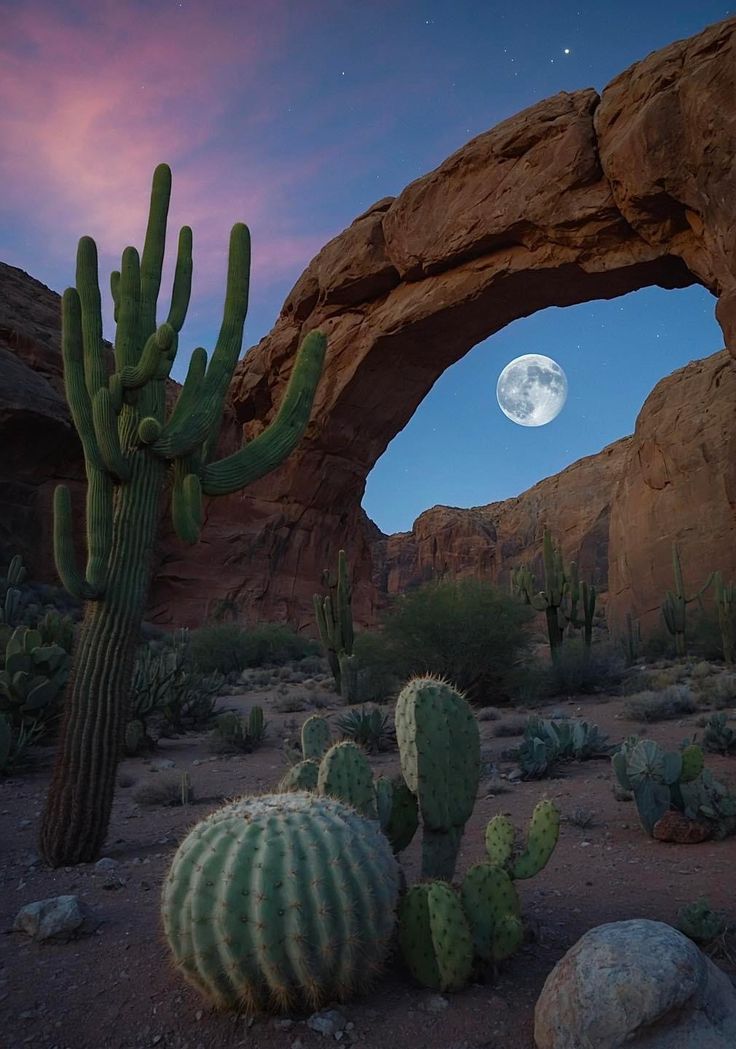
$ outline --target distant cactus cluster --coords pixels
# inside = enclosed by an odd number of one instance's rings
[[[736,832],[736,797],[714,778],[709,770],[705,768],[702,748],[695,744],[687,744],[678,751],[667,752],[654,741],[633,736],[626,739],[612,759],[613,768],[620,786],[633,794],[642,825],[648,834],[653,835],[656,823],[671,809],[684,813],[686,817],[710,824],[714,837],[721,838]]]
[[[559,658],[566,630],[583,628],[584,652],[590,653],[592,641],[592,632],[596,603],[596,589],[594,585],[585,581],[581,583],[576,563],[565,566],[560,547],[555,545],[550,530],[545,528],[543,535],[543,561],[545,585],[543,590],[537,590],[533,574],[528,565],[520,565],[511,571],[511,592],[521,598],[534,609],[545,613],[550,650],[553,662]],[[578,613],[581,605],[582,617]]]

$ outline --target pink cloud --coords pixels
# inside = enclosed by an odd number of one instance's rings
[[[217,0],[214,18],[211,3],[124,4],[87,0],[62,7],[49,0],[4,12],[0,59],[0,142],[0,181],[7,215],[26,214],[31,234],[41,235],[48,256],[68,259],[71,276],[73,246],[81,232],[95,236],[105,268],[112,268],[126,243],[142,244],[152,170],[165,159],[175,172],[168,247],[173,251],[179,224],[191,224],[195,235],[195,288],[222,286],[229,230],[235,220],[247,221],[257,235],[253,257],[263,280],[275,280],[307,261],[326,238],[316,234],[295,233],[283,216],[294,186],[329,159],[316,154],[277,173],[257,147],[259,132],[279,103],[278,88],[270,79],[263,90],[264,71],[286,36],[299,28],[290,4],[273,0],[262,6]],[[220,144],[239,96],[249,100],[225,146]]]

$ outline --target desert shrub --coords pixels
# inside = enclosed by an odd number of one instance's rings
[[[247,660],[249,649],[245,631],[237,623],[220,623],[205,625],[190,632],[189,657],[193,666],[201,672],[206,673],[217,671],[222,674],[243,670],[248,664]]]
[[[710,677],[701,682],[699,686],[699,696],[701,700],[710,704],[717,709],[733,706],[736,702],[736,674],[730,673],[722,673]]]
[[[566,640],[559,650],[557,659],[549,666],[549,678],[554,695],[563,695],[612,690],[616,688],[625,674],[625,660],[619,651],[613,646],[600,644],[592,646],[587,652],[580,639]]]
[[[316,655],[307,655],[302,657],[296,661],[296,665],[297,669],[307,675],[323,675],[329,672],[328,662],[324,656]]]
[[[395,666],[405,677],[415,674],[434,673],[446,678],[467,695],[470,700],[483,705],[491,703],[508,694],[509,670],[528,643],[526,627],[535,616],[532,610],[496,588],[480,580],[466,578],[432,583],[401,596],[384,619],[382,635]]]
[[[287,694],[276,697],[273,702],[273,707],[280,713],[290,713],[299,712],[310,708],[313,704],[311,697],[305,695],[293,694]]]
[[[382,633],[366,631],[357,634],[354,641],[353,652],[356,670],[356,700],[361,703],[370,702],[381,702],[394,695],[400,687],[404,676],[401,657],[397,653],[391,640]]]
[[[729,927],[729,923],[726,914],[720,911],[714,911],[710,906],[706,897],[702,897],[695,902],[684,906],[677,913],[677,928],[698,945],[706,947],[725,935]]]
[[[171,771],[158,773],[150,779],[138,785],[133,792],[133,800],[139,805],[148,807],[161,806],[180,806],[189,804],[194,800],[194,796],[188,772],[178,773]]]
[[[315,655],[320,649],[316,641],[298,634],[288,625],[281,623],[260,623],[246,630],[245,667],[260,667],[266,665],[275,665],[281,667],[287,663],[302,659],[306,656]]]
[[[627,716],[635,720],[647,722],[653,722],[678,718],[696,711],[697,705],[690,689],[684,685],[670,685],[662,692],[645,691],[630,697],[627,702],[624,709]]]

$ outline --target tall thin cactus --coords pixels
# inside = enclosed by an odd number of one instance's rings
[[[673,572],[675,581],[675,591],[668,590],[662,608],[662,613],[667,630],[674,636],[676,653],[677,657],[685,657],[687,652],[686,628],[687,624],[686,606],[694,601],[699,600],[704,592],[710,585],[713,578],[712,572],[701,588],[690,596],[686,596],[679,553],[676,543],[672,543]]]
[[[338,571],[336,577],[332,577],[328,569],[323,571],[322,581],[328,591],[327,595],[314,594],[314,607],[321,639],[326,651],[336,690],[348,704],[354,700],[356,688],[356,677],[353,653],[354,634],[351,605],[352,589],[349,579],[345,550],[340,550],[338,556]]]
[[[725,586],[720,570],[714,576],[716,603],[721,634],[724,660],[729,664],[733,664],[736,650],[736,586],[732,583]]]
[[[557,661],[563,641],[565,618],[563,610],[563,603],[569,592],[569,580],[566,574],[560,549],[554,545],[550,530],[545,528],[543,538],[543,559],[545,579],[545,589],[535,593],[535,581],[531,571],[526,565],[512,570],[511,583],[512,592],[522,597],[524,601],[536,610],[545,612],[547,624],[548,637],[552,659]]]
[[[278,466],[298,442],[306,429],[325,354],[325,336],[313,331],[302,343],[277,417],[257,438],[223,460],[213,461],[225,396],[241,349],[249,286],[250,236],[246,225],[236,224],[231,231],[224,318],[210,363],[203,348],[194,349],[185,381],[171,414],[166,419],[165,388],[190,298],[192,266],[192,232],[185,226],[180,233],[170,312],[165,322],[157,326],[156,305],[160,287],[171,184],[171,169],[161,164],[154,173],[148,224],[142,256],[130,246],[123,253],[121,271],[111,275],[116,331],[114,369],[110,375],[103,350],[101,309],[96,244],[89,236],[79,240],[75,288],[66,289],[62,302],[62,344],[66,395],[83,448],[87,477],[87,559],[85,571],[76,562],[70,491],[63,485],[55,490],[54,550],[57,569],[66,589],[87,603],[69,685],[53,777],[42,820],[40,846],[44,860],[54,866],[94,860],[106,839],[117,768],[123,745],[136,646],[151,581],[152,556],[168,474],[172,476],[171,510],[175,531],[184,542],[197,542],[202,524],[202,497],[233,494]]]

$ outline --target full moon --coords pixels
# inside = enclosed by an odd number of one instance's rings
[[[515,359],[505,366],[498,379],[496,393],[499,407],[510,420],[519,425],[533,427],[545,425],[557,417],[566,402],[568,387],[566,375],[561,367],[551,358],[538,354],[526,354]]]

